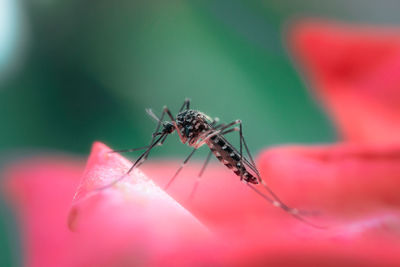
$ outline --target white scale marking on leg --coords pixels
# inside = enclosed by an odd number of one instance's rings
[[[277,201],[273,201],[272,204],[276,207],[281,207],[281,203]]]
[[[290,210],[290,213],[294,214],[298,214],[298,209],[294,208]]]

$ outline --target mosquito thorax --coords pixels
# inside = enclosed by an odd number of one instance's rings
[[[182,142],[185,143],[189,140],[189,145],[194,143],[198,139],[201,134],[210,129],[209,125],[210,121],[209,117],[203,113],[199,111],[189,109],[181,112],[176,116],[176,123],[182,137]]]

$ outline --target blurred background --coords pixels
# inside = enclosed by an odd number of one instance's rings
[[[285,47],[284,28],[293,20],[305,17],[313,17],[376,24],[399,24],[400,1],[347,0],[327,1],[305,0],[299,1],[285,0],[248,1],[230,0],[201,1],[73,0],[37,0],[33,1],[11,0],[0,0],[0,167],[15,158],[41,153],[65,153],[84,158],[88,155],[92,143],[97,139],[116,149],[139,147],[147,144],[156,125],[143,110],[149,106],[159,115],[164,104],[176,113],[186,97],[192,98],[192,106],[226,123],[239,118],[243,120],[245,136],[254,155],[269,146],[286,143],[323,143],[336,141],[335,131],[323,111],[308,93]],[[12,212],[0,200],[0,266],[19,266],[21,262],[19,236]],[[169,138],[165,146],[152,153],[153,158],[171,156],[181,159],[191,150],[181,144],[175,136]],[[205,155],[205,149],[196,159]]]

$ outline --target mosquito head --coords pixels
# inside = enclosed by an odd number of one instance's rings
[[[174,125],[172,125],[174,124],[168,121],[166,121],[162,123],[163,129],[162,128],[162,133],[168,134],[172,133],[175,129]]]

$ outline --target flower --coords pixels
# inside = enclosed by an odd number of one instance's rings
[[[104,190],[97,190],[125,174],[130,167],[130,162],[101,143],[95,143],[85,169],[75,159],[61,158],[46,158],[17,163],[6,171],[6,192],[18,215],[22,234],[26,265],[31,266],[145,266],[208,265],[329,266],[346,265],[379,266],[396,266],[400,265],[399,196],[397,189],[400,183],[399,105],[395,105],[400,98],[400,91],[395,89],[400,58],[395,56],[400,47],[398,40],[400,35],[392,31],[322,22],[307,22],[296,26],[290,33],[290,43],[322,101],[333,116],[344,138],[343,143],[315,146],[285,146],[265,150],[258,159],[259,171],[273,189],[287,202],[294,206],[320,212],[310,219],[327,226],[324,231],[309,226],[270,205],[240,182],[234,174],[217,164],[208,168],[194,200],[188,201],[188,183],[175,183],[167,193],[160,189],[177,168],[170,162],[149,162],[118,183]],[[193,182],[201,166],[194,164],[187,167],[179,179]]]
[[[399,29],[367,26],[357,26],[325,22],[310,21],[299,24],[292,29],[289,42],[294,53],[304,67],[306,75],[315,89],[316,93],[322,101],[336,123],[344,140],[362,143],[368,142],[387,143],[400,143],[400,78],[399,74],[400,64],[400,38]]]

